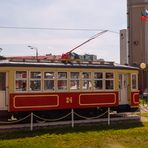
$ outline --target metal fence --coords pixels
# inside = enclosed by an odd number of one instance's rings
[[[102,117],[106,114],[107,114],[107,123],[109,126],[111,122],[110,119],[111,119],[110,116],[112,113],[109,107],[108,110],[105,112],[97,116],[93,117],[86,117],[81,115],[74,111],[74,109],[71,109],[71,112],[70,112],[62,117],[53,119],[43,118],[37,115],[32,112],[25,117],[21,119],[18,120],[12,116],[10,120],[6,121],[0,121],[0,124],[6,125],[13,124],[21,123],[22,122],[29,119],[30,121],[30,130],[33,131],[34,124],[35,124],[34,120],[35,118],[37,122],[37,119],[40,123],[47,122],[55,122],[60,121],[67,118],[68,117],[72,118],[71,119],[70,121],[71,123],[71,127],[74,128],[75,122],[76,120],[73,118],[77,117],[87,120],[91,120],[98,119]]]

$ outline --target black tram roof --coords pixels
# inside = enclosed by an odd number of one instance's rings
[[[0,67],[41,67],[45,68],[43,67],[56,68],[83,68],[92,69],[96,68],[103,69],[122,69],[135,70],[139,70],[139,68],[137,67],[130,66],[126,65],[122,65],[112,62],[91,62],[71,63],[55,62],[38,62],[24,61],[26,62],[20,61],[13,61],[5,60],[1,60],[0,63]]]

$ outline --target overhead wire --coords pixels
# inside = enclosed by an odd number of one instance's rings
[[[11,29],[26,30],[43,30],[58,31],[103,31],[104,29],[89,28],[54,28],[50,27],[52,28],[42,27],[25,27],[21,26],[23,27],[13,26],[0,26],[0,29]],[[108,30],[108,32],[119,34],[119,32],[111,30]]]

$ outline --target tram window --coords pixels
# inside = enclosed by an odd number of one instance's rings
[[[44,72],[44,89],[45,91],[50,90],[52,90],[52,92],[55,88],[54,84],[55,74],[54,72]]]
[[[123,78],[122,74],[119,74],[119,89],[122,89],[123,85]]]
[[[15,90],[18,91],[27,91],[27,72],[25,71],[16,71],[16,75],[15,86]]]
[[[105,73],[105,89],[109,90],[113,90],[114,88],[114,74],[112,72],[109,72]]]
[[[31,91],[40,91],[41,89],[41,80],[31,80],[30,83],[30,87]]]
[[[55,75],[54,77],[54,72],[44,72],[44,78],[47,79],[54,79]]]
[[[58,80],[58,90],[67,90],[67,80]]]
[[[27,83],[27,81],[25,80],[16,80],[16,91],[26,91],[27,87],[26,89]]]
[[[38,72],[32,72],[34,71],[30,72],[30,90],[33,91],[41,91],[41,79],[42,73],[37,71]]]
[[[103,81],[101,80],[95,80],[94,82],[94,86],[96,90],[100,90],[103,89]]]
[[[103,73],[99,72],[95,72],[94,75],[94,79],[102,79],[103,77]]]
[[[106,87],[104,88],[109,89],[113,89],[114,88],[113,81],[114,80],[107,80],[105,81],[105,85]]]
[[[4,72],[0,72],[0,91],[4,91],[6,88],[6,73]]]
[[[95,90],[99,90],[103,89],[103,73],[101,72],[95,72],[94,75],[94,88]]]
[[[69,78],[74,79],[79,79],[79,72],[71,72],[70,75],[71,73],[71,77]]]
[[[70,89],[73,90],[79,90],[80,89],[80,85],[79,80],[71,80],[70,83]]]
[[[82,74],[82,78],[85,79],[90,79],[91,77],[91,72],[83,72]]]
[[[25,71],[16,71],[16,79],[20,79],[27,78],[27,72]]]
[[[138,86],[138,85],[137,82],[138,84],[137,79],[137,75],[136,74],[132,74],[132,89],[139,89],[137,88]]]
[[[67,79],[67,72],[58,72],[58,79]]]
[[[30,72],[30,78],[32,79],[36,79],[36,78],[40,79],[41,77],[41,72]]]
[[[106,73],[105,78],[108,79],[113,78],[113,73]]]
[[[91,77],[91,72],[83,72],[82,75],[82,80],[83,78],[82,83],[82,89],[85,90],[91,90],[92,86]]]
[[[79,81],[80,77],[80,73],[78,72],[71,72],[70,75],[70,80],[71,78],[70,83],[70,90],[79,90],[80,88],[80,79]]]
[[[44,90],[54,90],[54,80],[44,80]]]
[[[91,90],[92,86],[92,84],[91,80],[83,80],[82,85],[83,90]]]

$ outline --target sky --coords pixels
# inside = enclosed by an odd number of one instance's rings
[[[98,59],[103,59],[107,61],[114,61],[119,63],[120,46],[119,39],[119,30],[127,28],[127,15],[126,17],[127,7],[126,0],[61,0],[0,0],[0,48],[4,49],[0,53],[0,55],[6,56],[10,56],[35,55],[35,50],[31,50],[28,46],[32,46],[38,49],[39,55],[52,54],[60,55],[67,52],[88,39],[92,36],[104,30],[109,30],[109,31],[100,36],[84,45],[78,48],[74,52],[81,54],[92,54],[97,55]],[[22,27],[26,29],[21,29],[4,28],[6,27]],[[33,29],[27,29],[28,28],[35,28]],[[82,30],[87,29],[89,30]]]

